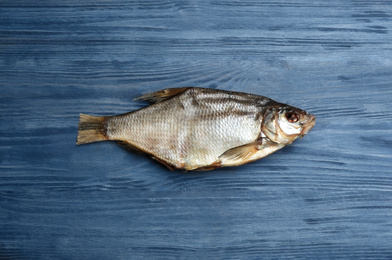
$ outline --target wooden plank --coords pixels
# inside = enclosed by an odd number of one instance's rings
[[[29,2],[1,1],[0,10],[0,259],[164,259],[171,258],[200,259],[319,258],[388,259],[392,257],[391,241],[392,189],[392,117],[390,106],[392,96],[391,25],[392,9],[389,1],[159,1],[72,1]],[[262,160],[241,167],[220,169],[213,172],[187,174],[172,172],[144,156],[127,152],[112,143],[102,143],[79,147],[75,145],[79,112],[101,115],[119,114],[141,108],[147,104],[132,100],[145,93],[165,88],[187,86],[211,87],[259,94],[306,109],[317,116],[317,126],[303,139]]]

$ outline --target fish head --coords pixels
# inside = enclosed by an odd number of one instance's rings
[[[284,145],[292,143],[296,139],[301,136],[302,137],[308,133],[315,125],[315,116],[301,109],[286,105],[279,104],[278,106],[274,106],[268,109],[264,115],[261,129],[264,135],[274,142],[284,144]]]

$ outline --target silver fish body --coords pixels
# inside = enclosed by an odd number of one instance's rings
[[[145,95],[140,98],[155,103],[147,107],[123,115],[106,117],[97,117],[81,115],[79,131],[78,144],[104,140],[110,140],[117,141],[128,147],[143,151],[172,169],[197,170],[207,170],[225,166],[236,166],[265,157],[295,140],[299,136],[304,135],[314,126],[315,117],[299,109],[276,102],[266,97],[244,93],[202,88],[181,88],[179,89],[169,89]],[[293,123],[288,122],[287,113],[294,113],[297,121]]]

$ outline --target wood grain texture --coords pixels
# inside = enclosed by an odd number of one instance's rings
[[[0,259],[270,259],[305,258],[310,259],[392,259],[392,115],[390,108],[392,97],[392,48],[391,27],[392,7],[390,1],[164,1],[48,1],[40,3],[5,0],[0,5]],[[79,147],[75,146],[79,113],[102,115],[120,114],[143,107],[145,103],[131,100],[145,93],[165,88],[187,86],[209,87],[260,94],[302,108],[317,115],[317,126],[304,138],[262,160],[240,167],[219,169],[214,172],[185,174],[169,171],[144,156],[128,152],[109,142]]]

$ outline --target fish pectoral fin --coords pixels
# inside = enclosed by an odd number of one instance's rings
[[[222,166],[236,166],[255,161],[264,157],[284,147],[284,145],[273,142],[266,138],[262,138],[257,141],[233,148],[228,150],[222,154],[219,158],[221,162]]]
[[[181,88],[172,88],[166,89],[159,91],[151,93],[146,94],[139,97],[134,100],[142,100],[147,101],[153,103],[157,103],[171,98],[185,91],[192,87],[185,87]]]
[[[256,141],[251,143],[236,147],[230,149],[225,152],[221,155],[220,154],[219,158],[223,166],[236,166],[241,165],[249,161],[259,150],[257,147],[260,145],[260,141]]]

